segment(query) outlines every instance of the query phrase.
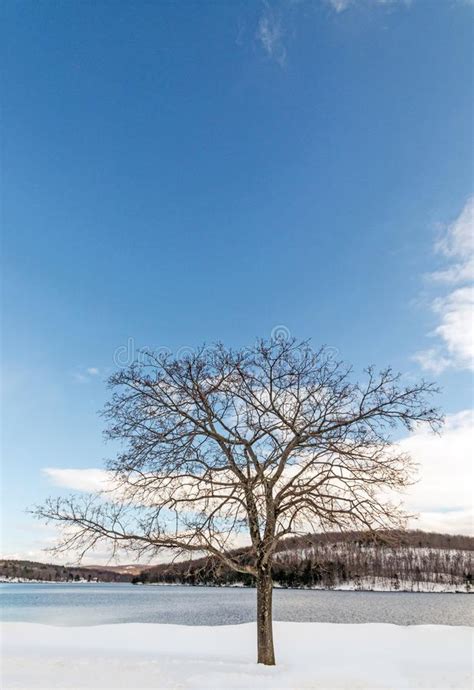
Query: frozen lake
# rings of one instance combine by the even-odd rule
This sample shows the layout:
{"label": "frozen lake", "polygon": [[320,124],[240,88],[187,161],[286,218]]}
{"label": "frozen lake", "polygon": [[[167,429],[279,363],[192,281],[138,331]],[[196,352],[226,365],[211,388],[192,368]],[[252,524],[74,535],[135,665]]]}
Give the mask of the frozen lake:
{"label": "frozen lake", "polygon": [[[255,621],[256,594],[254,589],[171,586],[136,586],[129,584],[92,584],[88,583],[48,584],[9,584],[0,584],[1,621],[19,621],[71,626],[78,625],[96,625],[118,623],[166,623],[188,625],[227,625]],[[274,593],[274,619],[279,621],[349,623],[392,623],[402,625],[434,624],[443,625],[473,625],[474,598],[467,594],[383,592],[356,592],[276,589]]]}

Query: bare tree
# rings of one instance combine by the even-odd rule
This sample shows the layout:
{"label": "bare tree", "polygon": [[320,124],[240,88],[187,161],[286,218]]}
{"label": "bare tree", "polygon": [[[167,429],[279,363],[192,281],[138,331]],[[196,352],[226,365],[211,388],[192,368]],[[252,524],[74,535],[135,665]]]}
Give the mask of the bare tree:
{"label": "bare tree", "polygon": [[[404,384],[401,376],[387,369],[377,374],[372,367],[365,371],[363,384],[351,382],[351,369],[334,359],[325,348],[314,352],[308,344],[279,338],[236,352],[219,345],[203,348],[181,360],[148,352],[140,362],[111,376],[112,399],[103,412],[109,423],[107,437],[123,442],[123,450],[108,466],[112,482],[103,495],[51,500],[36,510],[37,515],[66,527],[61,547],[85,552],[105,539],[116,548],[136,549],[140,555],[154,556],[166,547],[178,553],[210,554],[234,570],[255,576],[257,597],[258,663],[275,664],[272,629],[272,562],[276,546],[281,538],[314,530],[360,528],[372,531],[403,526],[404,512],[390,500],[393,491],[403,489],[412,478],[413,462],[391,442],[396,429],[426,422],[435,430],[442,421],[439,412],[426,401],[437,389],[425,382]],[[235,551],[239,534],[251,545],[244,557]]]}

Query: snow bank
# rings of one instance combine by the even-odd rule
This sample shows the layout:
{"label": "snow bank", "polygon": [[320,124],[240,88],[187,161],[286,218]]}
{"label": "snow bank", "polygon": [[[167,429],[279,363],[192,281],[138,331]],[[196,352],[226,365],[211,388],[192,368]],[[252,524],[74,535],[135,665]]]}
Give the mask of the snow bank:
{"label": "snow bank", "polygon": [[472,629],[467,627],[437,626],[415,626],[405,627],[383,624],[344,625],[338,624],[277,622],[274,629],[278,667],[262,667],[255,663],[255,624],[207,627],[148,624],[125,624],[88,627],[57,627],[26,623],[3,623],[1,627],[2,667],[1,688],[129,688],[135,690],[142,688],[240,688],[250,690],[288,688],[316,688],[327,690],[334,688],[381,688],[470,688],[472,684]]}

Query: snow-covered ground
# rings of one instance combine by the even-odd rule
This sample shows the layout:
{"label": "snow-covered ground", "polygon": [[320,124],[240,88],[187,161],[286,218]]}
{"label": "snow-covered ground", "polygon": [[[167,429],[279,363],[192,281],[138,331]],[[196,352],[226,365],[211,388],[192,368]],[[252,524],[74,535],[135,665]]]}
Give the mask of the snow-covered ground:
{"label": "snow-covered ground", "polygon": [[0,584],[9,584],[7,583],[16,584],[71,584],[84,583],[97,584],[98,580],[97,579],[93,580],[80,579],[78,580],[50,580],[52,581],[29,578],[13,577],[0,577]]}
{"label": "snow-covered ground", "polygon": [[[329,589],[336,591],[348,591],[403,592],[438,593],[472,593],[472,589],[470,585],[429,582],[428,581],[414,582],[406,580],[400,580],[396,581],[385,578],[378,578],[369,577],[354,581],[349,581],[344,583],[340,583]],[[318,589],[327,590],[330,588],[314,586],[310,589]]]}
{"label": "snow-covered ground", "polygon": [[232,626],[199,627],[152,624],[125,624],[88,627],[56,627],[27,623],[3,623],[1,627],[2,664],[0,688],[129,688],[135,690],[142,688],[271,689],[283,688],[328,690],[332,688],[374,689],[419,688],[472,688],[472,629],[467,627],[433,626],[399,626],[384,624],[355,625],[277,622],[274,629],[278,666],[271,668],[255,664],[255,623]]}

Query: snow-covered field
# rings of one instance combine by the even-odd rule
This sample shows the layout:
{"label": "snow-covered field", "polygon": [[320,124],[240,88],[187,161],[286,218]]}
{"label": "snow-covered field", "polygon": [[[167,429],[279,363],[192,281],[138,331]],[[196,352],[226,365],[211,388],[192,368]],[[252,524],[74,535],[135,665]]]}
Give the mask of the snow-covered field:
{"label": "snow-covered field", "polygon": [[414,626],[406,627],[384,624],[355,625],[276,622],[275,627],[277,666],[272,669],[255,664],[255,623],[232,626],[199,627],[152,624],[125,624],[88,627],[55,627],[29,623],[3,623],[1,627],[2,667],[0,688],[131,688],[198,688],[215,689],[240,688],[248,690],[288,688],[301,689],[356,688],[360,690],[408,688],[472,688],[472,629],[467,627],[435,626]]}

